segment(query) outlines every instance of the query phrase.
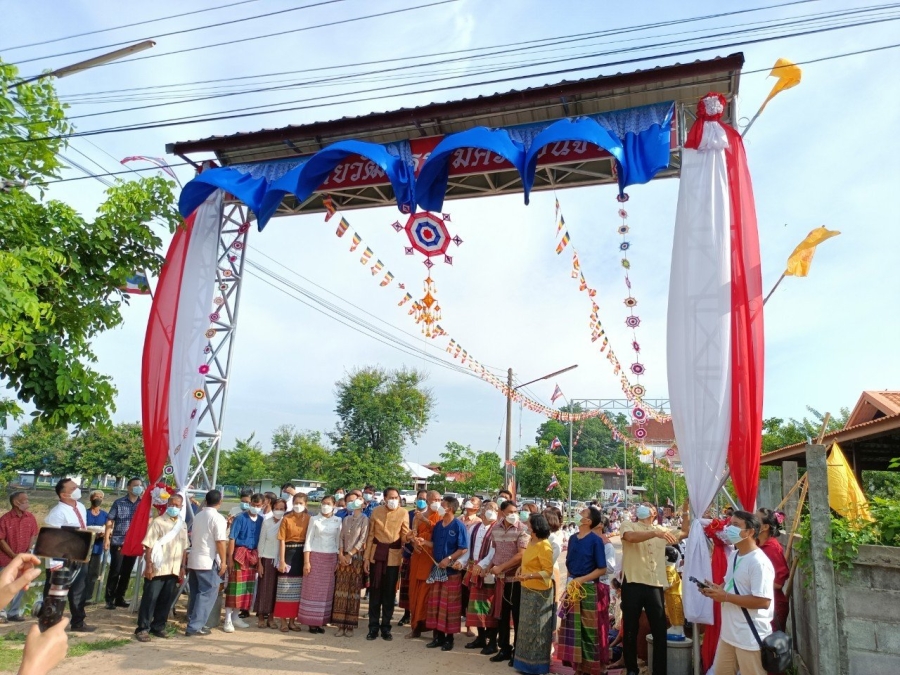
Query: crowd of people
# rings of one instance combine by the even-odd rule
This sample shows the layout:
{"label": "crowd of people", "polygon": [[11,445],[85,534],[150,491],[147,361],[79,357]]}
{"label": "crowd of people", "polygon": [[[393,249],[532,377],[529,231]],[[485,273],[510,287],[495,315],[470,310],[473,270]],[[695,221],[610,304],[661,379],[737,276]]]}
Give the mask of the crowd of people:
{"label": "crowd of people", "polygon": [[[407,640],[429,635],[424,647],[450,652],[465,629],[465,648],[529,674],[549,673],[552,656],[581,674],[601,675],[608,667],[623,667],[628,674],[638,673],[642,622],[657,646],[683,636],[679,544],[691,529],[688,509],[668,506],[662,514],[649,502],[607,514],[591,503],[569,523],[559,508],[521,504],[504,490],[494,499],[468,498],[463,502],[435,491],[420,491],[411,510],[402,509],[399,490],[389,487],[377,499],[373,486],[340,491],[321,499],[317,514],[310,513],[306,495],[287,483],[279,494],[242,491],[239,505],[223,516],[221,492],[211,489],[202,504],[190,503],[190,517],[185,520],[183,496],[173,493],[150,522],[143,540],[143,587],[135,634],[140,643],[167,637],[167,623],[184,577],[188,579],[187,637],[206,636],[220,588],[224,584],[224,633],[252,627],[248,619],[255,614],[257,628],[318,634],[331,625],[337,637],[353,637],[361,622],[361,597],[368,595],[365,640],[392,640],[396,603],[403,610],[396,627],[407,627]],[[759,646],[749,622],[761,638],[784,627],[788,612],[783,590],[789,572],[778,540],[784,516],[766,508],[754,514],[732,510],[720,535],[733,548],[724,585],[705,580],[701,592],[722,605],[722,626],[715,666],[716,675],[760,673]],[[135,560],[121,550],[145,486],[139,478],[128,482],[127,493],[104,512],[102,491],[91,492],[89,510],[80,502],[81,491],[75,480],[63,479],[55,486],[58,500],[44,524],[91,530],[97,535],[92,558],[69,589],[70,630],[90,633],[84,609],[98,578],[95,560],[108,551],[110,562],[104,597],[107,610],[129,605],[125,597]],[[32,562],[22,563],[38,529],[25,492],[10,494],[11,510],[0,518],[0,565],[6,569],[31,570]],[[0,620],[23,621],[21,592],[11,595]],[[650,675],[667,673],[667,649],[653,649]],[[621,539],[621,565],[611,539],[616,533]]]}

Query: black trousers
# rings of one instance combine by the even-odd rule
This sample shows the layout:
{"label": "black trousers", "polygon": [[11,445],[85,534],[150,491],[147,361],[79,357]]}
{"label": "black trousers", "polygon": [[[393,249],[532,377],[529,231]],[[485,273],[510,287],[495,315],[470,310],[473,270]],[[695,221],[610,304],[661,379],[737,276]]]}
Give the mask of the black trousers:
{"label": "black trousers", "polygon": [[135,633],[145,632],[149,630],[164,631],[166,627],[169,610],[177,594],[178,579],[176,575],[164,575],[144,580],[142,599],[139,607],[137,628]]}
{"label": "black trousers", "polygon": [[102,563],[103,553],[101,549],[101,553],[92,554],[87,569],[87,575],[85,593],[85,602],[93,600],[96,582],[99,577]]}
{"label": "black trousers", "polygon": [[654,645],[652,666],[650,671],[651,675],[667,675],[667,644],[664,593],[662,587],[629,582],[627,580],[622,584],[621,607],[623,615],[623,639],[624,661],[627,671],[638,672],[637,644],[641,611],[645,611],[650,625]]}
{"label": "black trousers", "polygon": [[[68,563],[72,568],[75,577],[69,589],[68,596],[68,601],[71,614],[71,626],[78,626],[84,624],[86,613],[85,614],[84,604],[86,600],[86,587],[88,571],[87,565],[76,563]],[[43,591],[43,598],[46,602],[50,586],[51,575],[47,573]]]}
{"label": "black trousers", "polygon": [[504,652],[510,652],[513,648],[510,638],[511,634],[511,626],[515,628],[518,634],[519,613],[521,590],[520,582],[505,582],[503,590],[501,610],[497,628],[489,630],[488,639],[493,640],[496,634],[499,649]]}
{"label": "black trousers", "polygon": [[122,546],[110,545],[110,562],[106,586],[105,598],[108,603],[118,600],[123,600],[127,592],[131,574],[136,561],[136,556],[126,556],[122,554]]}
{"label": "black trousers", "polygon": [[387,566],[383,575],[376,587],[376,581],[373,570],[370,574],[369,599],[369,632],[381,630],[382,633],[391,633],[391,622],[395,606],[395,599],[399,574],[399,566]]}

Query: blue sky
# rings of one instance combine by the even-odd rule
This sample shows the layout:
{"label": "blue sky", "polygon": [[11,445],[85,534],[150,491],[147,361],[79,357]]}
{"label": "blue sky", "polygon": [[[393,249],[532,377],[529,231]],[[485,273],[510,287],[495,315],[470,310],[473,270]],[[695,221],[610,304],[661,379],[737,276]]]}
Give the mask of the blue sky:
{"label": "blue sky", "polygon": [[[824,411],[852,405],[863,389],[896,389],[900,384],[900,362],[895,355],[900,323],[895,307],[898,289],[898,135],[900,90],[891,84],[900,68],[900,49],[805,65],[803,83],[774,100],[748,136],[747,146],[756,197],[766,290],[776,281],[792,248],[813,228],[823,224],[844,234],[820,247],[807,279],[787,279],[766,307],[766,416],[803,416],[807,404]],[[526,208],[520,196],[449,202],[452,232],[463,237],[452,267],[441,265],[434,272],[446,328],[482,362],[500,368],[513,367],[523,382],[577,362],[580,367],[556,380],[569,398],[620,398],[617,380],[590,341],[584,297],[569,276],[569,258],[554,255],[553,195],[542,193]],[[524,0],[460,1],[412,12],[92,70],[58,81],[60,96],[72,100],[71,115],[161,102],[157,99],[98,105],[74,101],[90,92],[294,70],[528,40],[713,13],[706,2],[622,4],[600,11],[590,2]],[[225,432],[226,445],[253,432],[265,442],[280,423],[324,431],[334,427],[333,383],[354,367],[371,364],[425,368],[438,405],[428,432],[407,454],[413,461],[435,460],[446,441],[459,441],[479,450],[498,450],[506,402],[490,385],[411,358],[320,315],[252,277],[246,283]],[[296,2],[261,0],[215,12],[13,51],[8,47],[183,12],[185,3],[166,1],[125,5],[107,0],[60,2],[2,3],[6,26],[18,26],[0,38],[0,57],[13,62],[293,7]],[[639,331],[648,397],[666,396],[665,317],[677,181],[669,179],[630,189],[632,279],[642,321]],[[250,233],[251,257],[257,250],[414,336],[416,329],[393,295],[382,290],[318,215],[273,220],[263,233]],[[508,85],[472,87],[435,94],[410,94],[303,111],[73,140],[67,155],[94,170],[118,170],[117,159],[130,155],[162,155],[167,142],[329,119],[554,82],[557,78],[524,79]],[[613,187],[566,190],[558,195],[586,275],[605,301],[602,316],[621,361],[629,361]],[[420,4],[416,0],[346,1],[327,6],[160,39],[150,55]],[[99,368],[112,375],[119,390],[117,420],[139,420],[140,355],[150,299],[136,298],[125,311],[125,325],[98,338]],[[747,46],[745,70],[767,69],[781,56],[800,62],[896,42],[897,24],[886,23]],[[328,89],[272,92],[74,120],[84,130],[284,101],[351,90],[360,85],[339,82]],[[398,211],[386,208],[352,212],[348,219],[392,272],[415,290],[423,276],[422,262],[404,257],[401,238],[390,227]],[[698,24],[717,27],[852,8],[853,2],[821,1],[804,3]],[[103,186],[92,179],[56,184],[48,193],[90,215],[101,201]],[[751,116],[774,81],[758,73],[741,77],[740,115]],[[516,411],[513,449],[532,441],[540,416]],[[22,66],[23,73],[70,64],[92,53],[42,59]],[[621,33],[596,49],[605,51],[644,34]],[[551,380],[529,388],[549,403]],[[697,29],[690,24],[651,32],[656,35]],[[614,68],[582,72],[568,77],[611,74]],[[762,3],[734,2],[727,9],[749,8]],[[704,58],[739,51],[734,48],[697,55]],[[640,67],[670,64],[678,59],[658,59]],[[257,254],[255,260],[274,269],[274,263]],[[205,84],[185,89],[202,96]]]}

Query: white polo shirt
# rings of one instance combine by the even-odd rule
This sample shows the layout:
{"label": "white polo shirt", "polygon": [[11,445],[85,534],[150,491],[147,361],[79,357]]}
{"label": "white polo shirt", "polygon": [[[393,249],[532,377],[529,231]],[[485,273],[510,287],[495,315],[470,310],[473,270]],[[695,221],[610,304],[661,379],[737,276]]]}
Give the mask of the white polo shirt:
{"label": "white polo shirt", "polygon": [[213,507],[204,507],[199,513],[194,516],[191,535],[191,548],[187,568],[200,571],[212,570],[218,557],[216,542],[227,541],[227,520]]}

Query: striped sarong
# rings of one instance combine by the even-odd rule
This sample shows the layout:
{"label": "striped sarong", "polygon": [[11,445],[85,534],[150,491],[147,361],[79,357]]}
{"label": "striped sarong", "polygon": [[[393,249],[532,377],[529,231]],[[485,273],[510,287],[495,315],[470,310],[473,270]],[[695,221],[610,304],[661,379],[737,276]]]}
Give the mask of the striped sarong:
{"label": "striped sarong", "polygon": [[225,602],[225,607],[243,610],[251,610],[254,590],[256,581],[257,571],[254,567],[245,567],[235,560],[233,569],[229,574]]}
{"label": "striped sarong", "polygon": [[353,556],[351,564],[347,566],[338,565],[335,575],[334,599],[332,609],[332,623],[339,627],[352,629],[358,627],[360,602],[360,582],[363,576],[363,561],[360,554]]}
{"label": "striped sarong", "polygon": [[285,547],[285,559],[290,568],[289,572],[279,575],[276,586],[276,600],[274,608],[274,617],[285,619],[295,619],[298,613],[303,582],[303,543],[295,542],[286,542]]}
{"label": "striped sarong", "polygon": [[399,595],[398,606],[405,610],[410,609],[410,598],[409,594],[410,586],[410,558],[404,557],[401,563],[399,573],[400,580],[399,587]]}
{"label": "striped sarong", "polygon": [[520,618],[516,631],[514,667],[517,671],[531,675],[543,675],[550,672],[551,651],[554,619],[554,587],[543,591],[532,590],[522,585],[519,614]]}
{"label": "striped sarong", "polygon": [[466,614],[466,625],[472,628],[493,628],[497,626],[498,620],[494,616],[492,610],[494,599],[494,587],[484,585],[482,579],[477,582],[469,584],[469,599]]}
{"label": "striped sarong", "polygon": [[309,626],[323,626],[329,623],[331,619],[335,580],[335,570],[337,566],[337,553],[324,553],[310,552],[310,572],[304,578],[297,618],[299,623]]}
{"label": "striped sarong", "polygon": [[254,605],[254,610],[258,616],[269,616],[273,613],[276,597],[277,582],[279,574],[274,563],[274,559],[264,558],[259,559],[263,569],[263,575],[258,578],[256,599]]}
{"label": "striped sarong", "polygon": [[426,630],[436,630],[448,635],[452,635],[461,632],[461,588],[462,578],[460,574],[451,574],[446,581],[434,583],[426,586],[428,590],[426,622]]}
{"label": "striped sarong", "polygon": [[599,581],[581,585],[586,594],[584,600],[576,601],[570,607],[567,594],[560,605],[559,616],[562,620],[558,641],[557,657],[565,665],[573,668],[576,674],[600,675],[608,662],[609,596],[609,587]]}

